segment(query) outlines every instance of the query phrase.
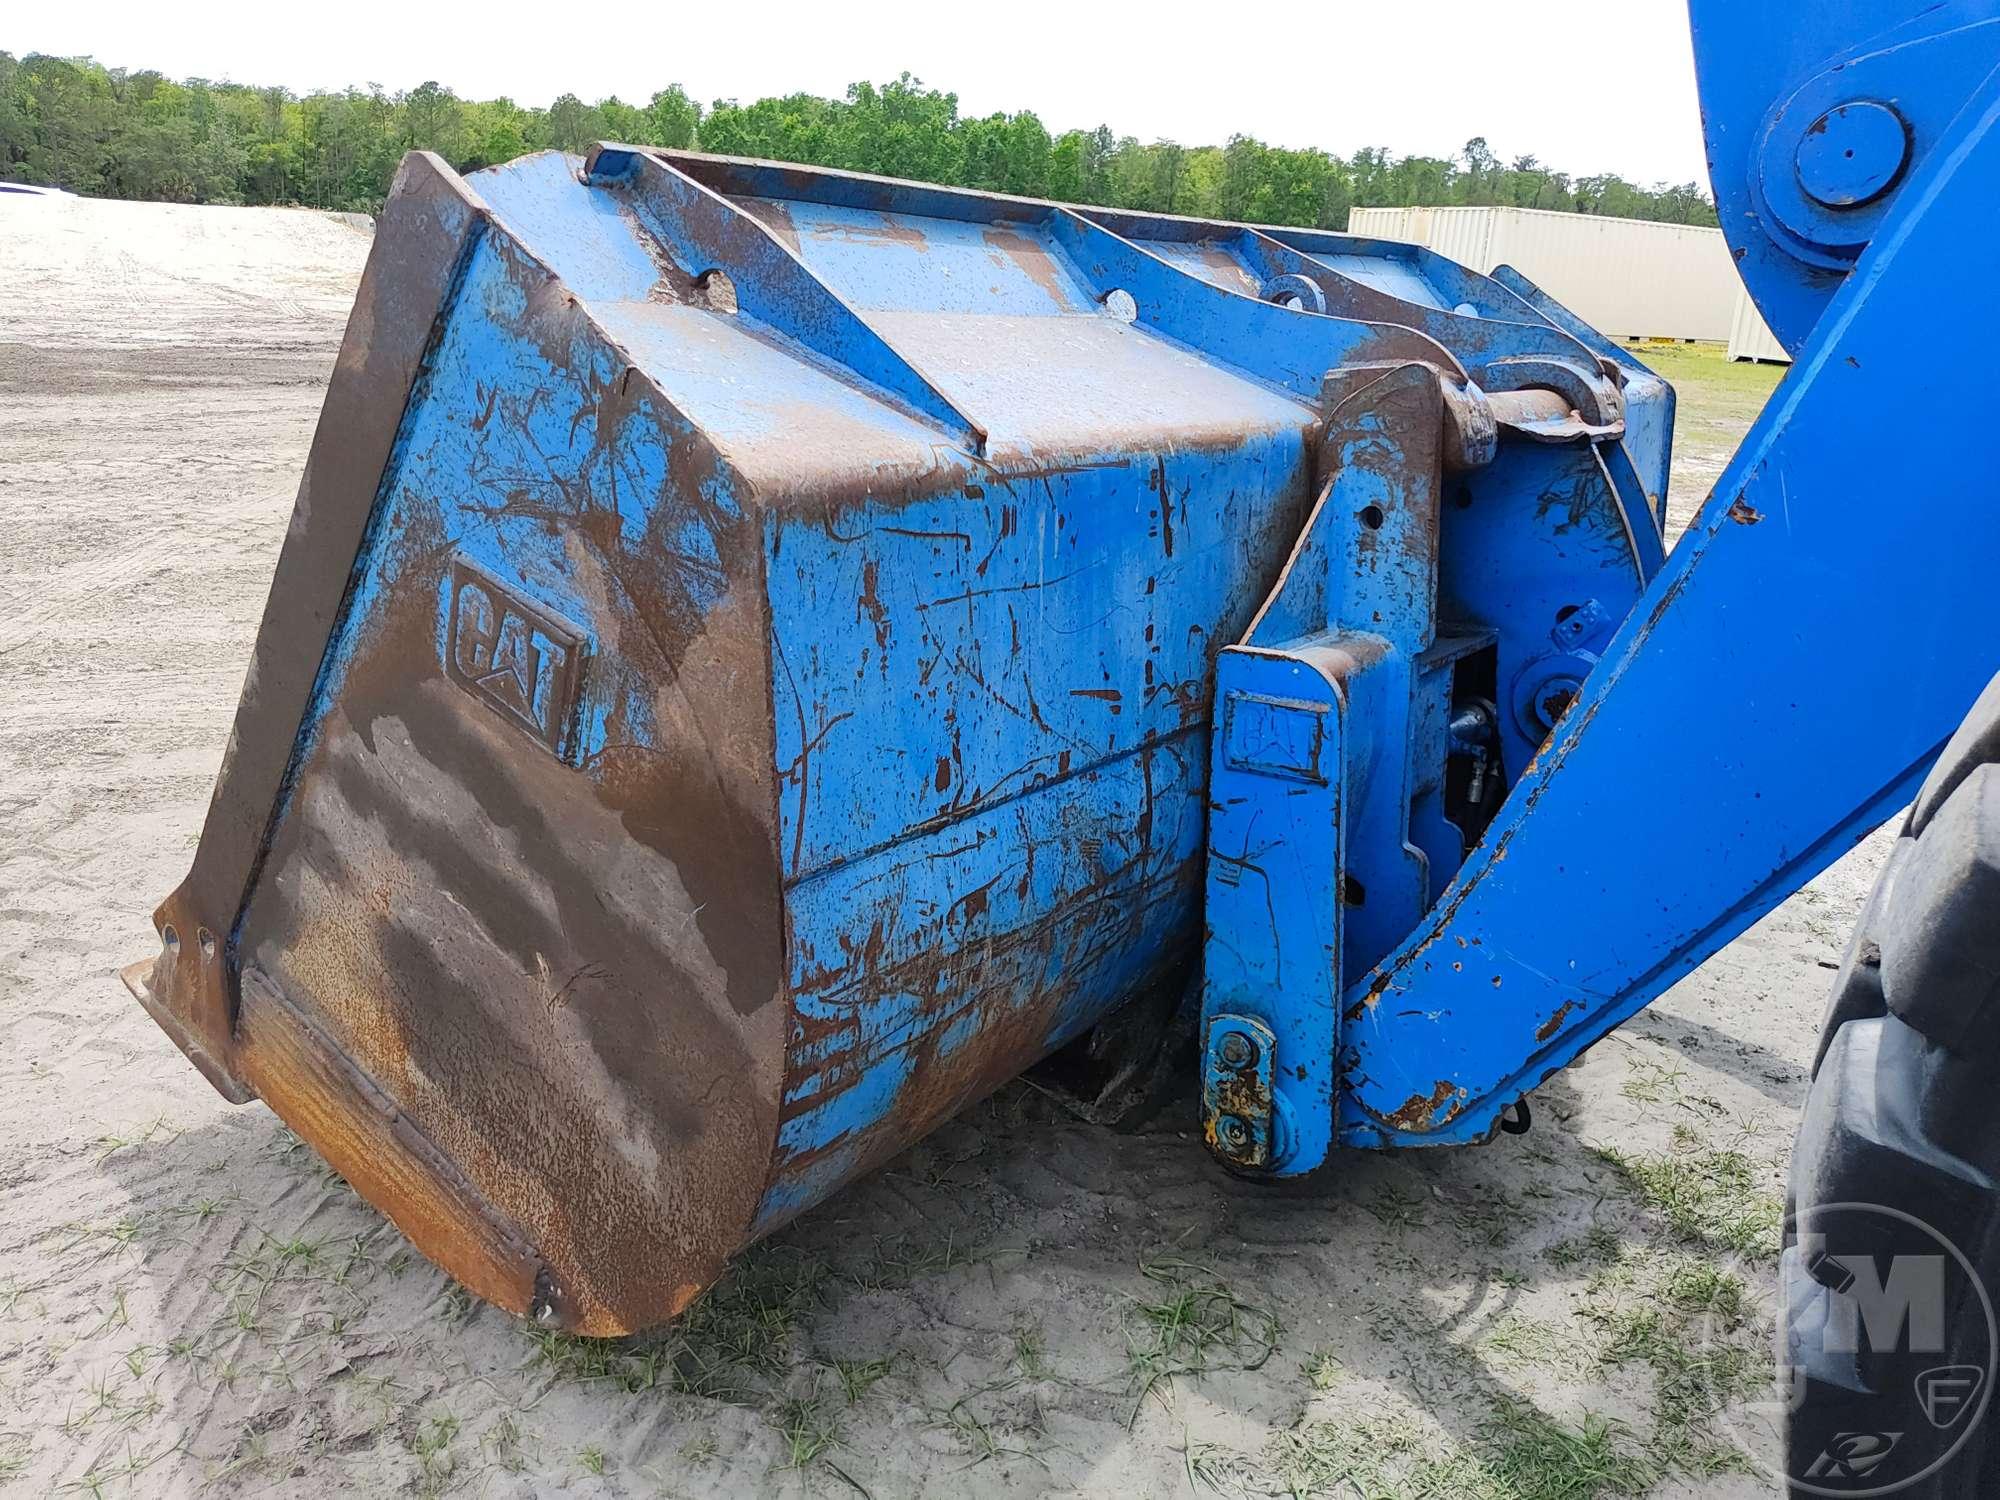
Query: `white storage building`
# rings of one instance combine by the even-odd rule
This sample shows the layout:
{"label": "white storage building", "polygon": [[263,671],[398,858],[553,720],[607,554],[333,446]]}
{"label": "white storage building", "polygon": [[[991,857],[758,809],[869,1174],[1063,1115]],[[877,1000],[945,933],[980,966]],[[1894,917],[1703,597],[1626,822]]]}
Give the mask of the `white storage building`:
{"label": "white storage building", "polygon": [[1765,322],[1746,288],[1739,290],[1736,310],[1729,339],[1728,355],[1731,360],[1790,364],[1792,357]]}
{"label": "white storage building", "polygon": [[1434,207],[1430,208],[1357,208],[1350,213],[1350,234],[1424,245],[1484,275],[1502,263],[1513,267],[1605,335],[1616,338],[1731,341],[1733,358],[1785,357],[1748,298],[1720,229],[1570,213],[1505,207]]}

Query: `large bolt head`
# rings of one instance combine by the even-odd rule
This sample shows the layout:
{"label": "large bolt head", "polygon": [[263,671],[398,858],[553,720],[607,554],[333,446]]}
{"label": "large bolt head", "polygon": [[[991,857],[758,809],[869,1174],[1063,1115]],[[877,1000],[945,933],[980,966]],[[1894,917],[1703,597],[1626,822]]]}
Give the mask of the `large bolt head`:
{"label": "large bolt head", "polygon": [[1225,1034],[1218,1045],[1218,1058],[1224,1065],[1233,1068],[1241,1068],[1254,1064],[1259,1050],[1252,1039],[1240,1032],[1231,1031]]}
{"label": "large bolt head", "polygon": [[1253,1143],[1253,1133],[1248,1122],[1235,1115],[1223,1115],[1216,1123],[1216,1140],[1224,1151],[1232,1155],[1241,1155],[1246,1153]]}
{"label": "large bolt head", "polygon": [[1910,146],[1906,123],[1892,106],[1870,101],[1856,101],[1829,110],[1809,126],[1796,151],[1796,171],[1799,185],[1809,198],[1828,209],[1858,208],[1880,197],[1899,180],[1908,161]]}

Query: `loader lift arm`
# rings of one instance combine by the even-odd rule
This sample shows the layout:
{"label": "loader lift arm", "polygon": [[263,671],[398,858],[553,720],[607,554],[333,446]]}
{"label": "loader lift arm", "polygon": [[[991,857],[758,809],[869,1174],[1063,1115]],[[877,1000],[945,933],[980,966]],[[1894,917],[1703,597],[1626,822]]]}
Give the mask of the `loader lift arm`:
{"label": "loader lift arm", "polygon": [[[1337,977],[1357,910],[1341,903],[1355,828],[1339,816],[1289,840],[1284,878],[1330,894],[1311,921],[1231,922],[1241,827],[1296,807],[1296,788],[1242,770],[1219,727],[1212,785],[1204,1076],[1208,1139],[1231,1166],[1288,1175],[1312,1169],[1332,1144],[1369,1147],[1464,1143],[1489,1137],[1513,1103],[1651,1001],[1903,805],[1995,664],[1995,646],[1979,615],[2000,546],[1988,425],[1972,395],[1994,333],[2000,262],[1988,224],[2000,177],[2000,33],[1991,3],[1914,8],[1905,3],[1807,7],[1693,2],[1693,20],[1718,208],[1747,280],[1797,362],[1697,517],[1608,646],[1448,892],[1388,953],[1337,991],[1297,984],[1278,953],[1317,941]],[[1317,680],[1314,640],[1273,654],[1249,639],[1223,659],[1217,698],[1273,694],[1251,676]],[[1400,743],[1353,750],[1342,774],[1357,789],[1397,775]],[[1296,1067],[1288,1033],[1333,1046],[1337,1087],[1329,1133],[1324,1076]]]}

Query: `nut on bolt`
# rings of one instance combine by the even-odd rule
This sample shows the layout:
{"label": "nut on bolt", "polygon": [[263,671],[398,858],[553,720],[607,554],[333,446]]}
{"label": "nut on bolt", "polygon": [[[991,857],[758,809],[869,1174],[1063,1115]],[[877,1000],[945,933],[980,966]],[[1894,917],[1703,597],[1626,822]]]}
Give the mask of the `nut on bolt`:
{"label": "nut on bolt", "polygon": [[1232,1031],[1225,1034],[1218,1047],[1218,1059],[1226,1066],[1239,1069],[1254,1064],[1258,1055],[1258,1048],[1253,1040],[1241,1032]]}
{"label": "nut on bolt", "polygon": [[1232,1156],[1241,1156],[1249,1153],[1254,1141],[1253,1132],[1248,1122],[1236,1115],[1223,1115],[1217,1121],[1215,1134],[1217,1142],[1224,1152]]}

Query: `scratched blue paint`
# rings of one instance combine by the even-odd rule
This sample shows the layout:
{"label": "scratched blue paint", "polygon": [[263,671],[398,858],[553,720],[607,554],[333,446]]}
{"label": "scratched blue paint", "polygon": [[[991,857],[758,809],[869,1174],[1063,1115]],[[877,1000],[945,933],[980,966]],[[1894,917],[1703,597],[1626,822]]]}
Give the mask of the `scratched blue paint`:
{"label": "scratched blue paint", "polygon": [[[987,223],[930,218],[908,224],[900,215],[805,202],[782,205],[783,223],[797,240],[799,256],[858,309],[891,310],[910,305],[912,285],[921,287],[924,311],[934,315],[1039,316],[1062,312],[1096,311],[1088,286],[1067,267],[1057,266],[1053,275],[1038,278],[1011,250],[1034,234],[1033,222],[1003,220]],[[1032,217],[1042,219],[1047,210],[1035,209]]]}
{"label": "scratched blue paint", "polygon": [[[1371,1147],[1479,1140],[1504,1109],[1755,921],[1903,804],[1994,666],[1990,634],[1965,628],[1964,601],[1987,598],[2000,521],[1981,476],[1990,466],[1984,429],[1926,419],[1987,336],[1981,320],[1934,318],[1936,288],[1962,279],[2000,176],[2000,74],[1988,77],[1902,193],[1879,236],[1827,307],[1789,378],[1748,436],[1696,521],[1603,652],[1603,661],[1444,902],[1348,996],[1350,1062],[1338,1108],[1341,1143]],[[1872,435],[1916,426],[1928,434],[1915,448],[1883,450]],[[1925,497],[1921,513],[1884,503],[1887,494]],[[1408,1108],[1442,1092],[1451,1106],[1435,1113]],[[1922,330],[1923,357],[1911,359],[1913,330]]]}
{"label": "scratched blue paint", "polygon": [[[1200,790],[1204,735],[1190,729],[801,880],[791,888],[794,1006],[810,1042],[796,1045],[774,1192],[785,1192],[829,1150],[845,1150],[874,1129],[870,1150],[877,1155],[901,1141],[878,1131],[915,1048],[947,1061],[976,1036],[1017,1027],[1038,1052],[1071,1039],[1147,978],[1195,921],[1204,832]],[[937,1119],[976,1096],[968,1079],[961,1094],[934,1103]],[[850,1095],[870,1102],[857,1114]]]}
{"label": "scratched blue paint", "polygon": [[[1636,475],[1640,494],[1657,523],[1663,525],[1671,469],[1676,399],[1673,388],[1625,347],[1597,332],[1512,267],[1496,267],[1492,278],[1549,321],[1600,357],[1614,362],[1621,368],[1626,432],[1620,444]],[[1657,566],[1648,566],[1647,575],[1650,579]]]}
{"label": "scratched blue paint", "polygon": [[784,775],[779,807],[787,872],[794,879],[1029,791],[1198,722],[1216,642],[1241,630],[1255,601],[1242,589],[1304,517],[1303,447],[1297,429],[1259,435],[1234,452],[1139,454],[982,472],[975,495],[847,514],[831,525],[799,519],[770,536],[777,758]]}
{"label": "scratched blue paint", "polygon": [[[1614,620],[1637,598],[1650,565],[1633,547],[1634,465],[1602,466],[1591,441],[1503,440],[1461,477],[1411,457],[1402,431],[1362,411],[1331,456],[1320,452],[1328,373],[1384,355],[1412,391],[1441,380],[1470,404],[1533,369],[1611,392],[1596,344],[1512,289],[1400,246],[983,200],[974,195],[717,165],[686,175],[669,158],[607,147],[589,173],[550,153],[474,179],[494,222],[472,257],[410,409],[314,712],[332,712],[349,669],[420,580],[442,662],[456,560],[579,631],[589,652],[569,762],[588,776],[611,749],[672,749],[659,676],[636,669],[617,641],[619,557],[669,579],[672,608],[762,634],[760,657],[742,657],[745,699],[769,703],[769,742],[732,748],[763,763],[783,906],[785,1044],[773,1166],[755,1218],[778,1224],[1040,1055],[1081,1035],[1136,989],[1190,969],[1206,938],[1209,999],[1260,1015],[1277,1033],[1288,1171],[1323,1156],[1338,1127],[1342,987],[1390,949],[1448,884],[1464,852],[1442,804],[1457,663],[1486,651],[1504,677],[1545,650],[1556,611],[1592,599]],[[1387,322],[1321,316],[1263,299],[1265,281],[1299,274],[1366,291]],[[1496,774],[1519,776],[1536,747],[1504,731]],[[1326,653],[1379,651],[1371,669],[1342,677]],[[705,304],[697,278],[721,271],[736,307]],[[749,538],[755,569],[725,561],[724,537]],[[1664,447],[1627,425],[1648,469]],[[1367,903],[1348,908],[1342,879],[1367,885]],[[1216,694],[1237,704],[1215,733]]]}
{"label": "scratched blue paint", "polygon": [[856,1135],[784,1174],[774,1177],[759,1203],[752,1233],[762,1235],[784,1224],[799,1213],[831,1196],[838,1188],[864,1170],[868,1164],[863,1149],[866,1138]]}
{"label": "scratched blue paint", "polygon": [[519,242],[557,274],[567,291],[594,304],[645,300],[659,279],[661,270],[626,224],[629,210],[616,194],[579,191],[574,159],[555,152],[539,152],[481,173],[473,181],[478,194]]}
{"label": "scratched blue paint", "polygon": [[[1157,983],[1276,1040],[1246,1097],[1220,1054],[1203,1059],[1205,1108],[1257,1111],[1282,1176],[1310,1170],[1335,1148],[1475,1141],[1515,1102],[1830,860],[1901,800],[1992,666],[1990,642],[1964,624],[2000,543],[1983,428],[1952,416],[1990,341],[1982,318],[1937,319],[1937,288],[1990,282],[1985,224],[2000,168],[2000,1],[1851,0],[1834,27],[1696,0],[1696,32],[1723,220],[1769,319],[1803,358],[1676,553],[1661,545],[1674,401],[1669,386],[1512,271],[1481,277],[1427,252],[1329,233],[1173,220],[615,146],[584,165],[550,152],[474,178],[484,208],[407,409],[295,754],[325,733],[365,670],[375,706],[452,693],[454,578],[482,580],[584,654],[572,716],[523,776],[597,778],[584,815],[614,803],[616,758],[731,783],[710,805],[741,823],[643,829],[674,872],[617,892],[697,962],[749,930],[756,984],[642,992],[662,1030],[740,1022],[757,1094],[745,1220],[764,1233]],[[1867,84],[1906,113],[1913,161],[1882,199],[1799,209],[1786,153],[1833,93]],[[673,904],[683,859],[722,853],[755,916],[736,932]],[[511,734],[469,695],[441,700],[473,734]],[[1465,789],[1474,752],[1499,790],[1479,806]],[[1518,391],[1565,394],[1589,420],[1570,420]],[[702,1108],[669,1126],[702,1151]]]}
{"label": "scratched blue paint", "polygon": [[914,997],[902,997],[902,1007],[892,994],[867,1009],[871,1012],[879,1007],[904,1010],[909,1019],[885,1035],[868,1023],[879,1019],[864,1012],[860,1033],[854,1040],[847,1073],[832,1086],[793,1090],[786,1098],[787,1106],[803,1106],[787,1116],[780,1128],[778,1144],[781,1158],[789,1159],[843,1141],[871,1127],[890,1112],[897,1092],[917,1061],[911,1051],[920,1006]]}
{"label": "scratched blue paint", "polygon": [[[600,430],[595,391],[613,383],[622,367],[616,354],[580,320],[554,352],[522,332],[529,286],[541,275],[507,231],[495,228],[472,251],[452,317],[423,374],[386,480],[380,505],[315,697],[309,731],[339,702],[349,670],[415,570],[429,569],[438,660],[446,658],[450,581],[439,562],[454,556],[481,567],[537,605],[580,627],[591,650],[591,624],[601,609],[588,590],[603,583],[581,573],[557,523],[573,524],[596,512],[609,518],[627,549],[657,548],[678,562],[672,572],[691,610],[704,613],[726,590],[713,530],[715,517],[731,518],[736,508],[711,480],[698,507],[682,503],[666,477],[675,442],[692,436],[675,414],[638,399],[610,430]],[[570,759],[586,763],[614,742],[643,746],[657,741],[653,684],[607,661],[588,674]]]}

